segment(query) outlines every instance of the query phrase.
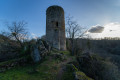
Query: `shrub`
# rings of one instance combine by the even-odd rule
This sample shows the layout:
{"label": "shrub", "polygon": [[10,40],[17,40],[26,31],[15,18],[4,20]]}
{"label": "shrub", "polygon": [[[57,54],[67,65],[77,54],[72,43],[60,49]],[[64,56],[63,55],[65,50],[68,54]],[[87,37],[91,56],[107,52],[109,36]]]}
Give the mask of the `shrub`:
{"label": "shrub", "polygon": [[81,70],[85,73],[92,78],[96,80],[119,80],[119,78],[118,69],[116,65],[109,61],[104,59],[97,55],[84,54],[78,57],[77,58],[78,61],[80,65],[79,65]]}

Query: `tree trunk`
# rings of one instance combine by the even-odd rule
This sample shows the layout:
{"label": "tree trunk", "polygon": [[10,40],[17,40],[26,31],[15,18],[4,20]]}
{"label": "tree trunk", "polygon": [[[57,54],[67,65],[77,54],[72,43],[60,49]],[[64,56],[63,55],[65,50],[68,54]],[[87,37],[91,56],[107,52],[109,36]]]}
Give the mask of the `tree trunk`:
{"label": "tree trunk", "polygon": [[72,47],[72,51],[71,54],[74,55],[74,40],[72,38],[71,43]]}
{"label": "tree trunk", "polygon": [[15,36],[16,40],[18,41],[21,46],[22,49],[23,45],[21,41],[16,37],[18,36]]}

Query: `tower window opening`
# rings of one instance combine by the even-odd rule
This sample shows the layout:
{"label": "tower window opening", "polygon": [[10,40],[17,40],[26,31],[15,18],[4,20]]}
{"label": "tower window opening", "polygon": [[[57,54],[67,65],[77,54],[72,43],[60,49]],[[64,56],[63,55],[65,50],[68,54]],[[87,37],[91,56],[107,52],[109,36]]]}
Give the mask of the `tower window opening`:
{"label": "tower window opening", "polygon": [[58,22],[56,22],[56,27],[58,27]]}

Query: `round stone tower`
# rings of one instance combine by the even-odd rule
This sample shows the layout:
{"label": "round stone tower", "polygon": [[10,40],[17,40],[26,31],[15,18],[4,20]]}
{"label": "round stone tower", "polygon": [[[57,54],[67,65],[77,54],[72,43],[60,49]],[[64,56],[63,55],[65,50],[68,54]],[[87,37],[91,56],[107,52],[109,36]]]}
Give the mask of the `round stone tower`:
{"label": "round stone tower", "polygon": [[65,24],[64,11],[62,7],[58,6],[51,6],[47,9],[46,14],[46,38],[49,44],[53,47],[59,50],[66,50],[66,45],[65,30]]}

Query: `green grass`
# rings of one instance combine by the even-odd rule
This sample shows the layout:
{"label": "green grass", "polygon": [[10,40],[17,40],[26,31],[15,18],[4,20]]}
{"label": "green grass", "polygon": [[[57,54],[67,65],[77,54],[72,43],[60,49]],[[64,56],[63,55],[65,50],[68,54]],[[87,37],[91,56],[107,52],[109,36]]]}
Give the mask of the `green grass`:
{"label": "green grass", "polygon": [[54,50],[53,49],[51,53],[62,53],[66,55],[70,56],[70,52],[68,51],[59,51],[55,49]]}
{"label": "green grass", "polygon": [[0,66],[7,64],[10,64],[11,63],[22,59],[27,58],[26,55],[25,57],[17,58],[19,59],[14,59],[7,61],[2,62],[1,61]]}
{"label": "green grass", "polygon": [[77,71],[75,72],[79,80],[94,80],[92,79],[85,75],[86,74],[80,71]]}
{"label": "green grass", "polygon": [[68,71],[64,72],[62,79],[63,80],[74,80],[74,77],[72,72],[66,72]]}
{"label": "green grass", "polygon": [[13,68],[4,72],[5,73],[0,73],[0,80],[55,80],[58,68],[57,65],[57,61],[56,61],[52,59],[50,60],[49,58],[51,57],[47,57],[47,59],[40,64],[39,63],[37,64],[28,65],[20,67]]}
{"label": "green grass", "polygon": [[[47,57],[46,57],[44,61],[42,63],[34,64],[29,64],[25,66],[18,66],[9,70],[6,71],[2,73],[0,73],[0,80],[56,80],[56,76],[60,67],[60,66],[57,65],[62,61],[59,61],[51,58],[53,57],[49,56]],[[62,53],[66,55],[69,55],[69,52],[67,51],[56,51],[58,50],[54,51],[53,50],[52,54],[55,53]],[[15,59],[16,60],[11,60],[4,62],[0,63],[0,65],[8,64],[13,62],[17,60]]]}
{"label": "green grass", "polygon": [[[0,80],[55,80],[57,79],[56,76],[60,68],[59,62],[60,63],[61,63],[63,62],[55,59],[53,59],[52,55],[48,56],[40,63],[34,64],[26,64],[26,66],[16,66],[16,67],[6,71],[2,73],[0,73]],[[71,71],[71,69],[68,65],[67,72],[66,70],[63,74],[63,76],[62,80],[74,80],[73,71]],[[72,62],[73,61],[75,60],[75,56],[71,56],[69,52],[67,51],[59,51],[55,50],[57,51],[52,51],[52,54],[57,53],[62,53],[66,55],[68,57],[66,58],[71,58]],[[15,60],[5,61],[7,62],[0,63],[0,65],[8,64],[15,61],[16,59]],[[76,67],[74,65],[73,68],[77,71],[78,71]],[[82,75],[80,72],[76,72],[79,76],[79,74]],[[84,73],[83,76],[85,76]]]}

